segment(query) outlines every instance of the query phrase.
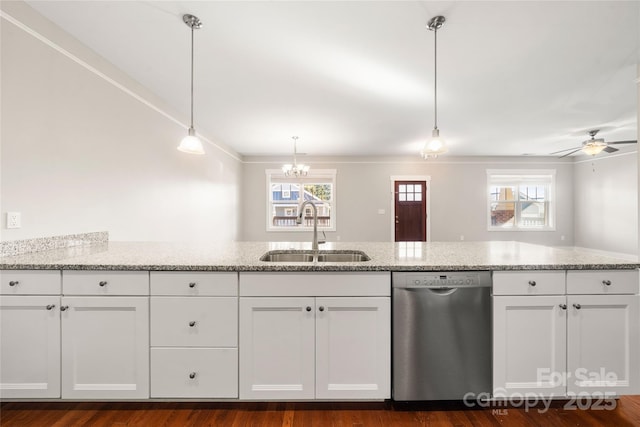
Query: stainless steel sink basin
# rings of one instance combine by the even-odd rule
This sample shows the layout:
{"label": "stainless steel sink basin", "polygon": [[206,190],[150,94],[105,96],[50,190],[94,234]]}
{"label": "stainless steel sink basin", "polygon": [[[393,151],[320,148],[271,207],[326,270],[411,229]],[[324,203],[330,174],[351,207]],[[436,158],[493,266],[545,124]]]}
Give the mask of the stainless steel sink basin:
{"label": "stainless steel sink basin", "polygon": [[265,253],[260,259],[260,261],[273,262],[359,262],[369,261],[370,257],[361,251],[344,250],[326,251],[318,251],[316,257],[313,251],[305,250],[276,250]]}

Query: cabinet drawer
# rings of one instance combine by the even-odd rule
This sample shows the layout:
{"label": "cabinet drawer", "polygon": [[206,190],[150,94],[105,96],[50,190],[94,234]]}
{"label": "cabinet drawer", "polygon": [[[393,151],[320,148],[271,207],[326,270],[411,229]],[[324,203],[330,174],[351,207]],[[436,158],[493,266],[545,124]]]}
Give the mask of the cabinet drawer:
{"label": "cabinet drawer", "polygon": [[151,348],[151,398],[238,398],[238,353],[236,348],[213,349],[207,348]]}
{"label": "cabinet drawer", "polygon": [[587,271],[567,271],[567,294],[636,294],[639,290],[639,275],[638,270],[591,270]]}
{"label": "cabinet drawer", "polygon": [[207,347],[236,347],[238,330],[238,301],[236,297],[151,297],[151,346]]}
{"label": "cabinet drawer", "polygon": [[67,295],[149,295],[149,272],[143,271],[63,271],[63,293]]}
{"label": "cabinet drawer", "polygon": [[58,270],[2,270],[0,273],[0,294],[5,295],[31,295],[35,294],[44,295],[59,295],[61,292],[61,272]]}
{"label": "cabinet drawer", "polygon": [[237,273],[185,272],[150,272],[151,295],[201,296],[238,296],[238,277]]}
{"label": "cabinet drawer", "polygon": [[566,274],[564,270],[552,271],[498,271],[493,273],[493,295],[559,295],[565,293],[565,282]]}

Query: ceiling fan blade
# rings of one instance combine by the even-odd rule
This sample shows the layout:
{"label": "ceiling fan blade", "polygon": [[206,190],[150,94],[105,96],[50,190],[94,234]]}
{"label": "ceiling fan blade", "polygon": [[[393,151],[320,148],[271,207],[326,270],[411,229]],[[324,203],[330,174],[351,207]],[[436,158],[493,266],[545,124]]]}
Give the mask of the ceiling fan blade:
{"label": "ceiling fan blade", "polygon": [[612,142],[608,142],[607,145],[624,144],[638,143],[637,142],[636,140],[628,140],[626,141],[620,141]]}
{"label": "ceiling fan blade", "polygon": [[557,151],[549,154],[549,155],[553,155],[561,153],[567,151],[574,150],[578,150],[582,148],[583,147],[572,147],[574,148],[570,148]]}
{"label": "ceiling fan blade", "polygon": [[570,155],[581,150],[582,148],[583,147],[578,147],[580,148],[577,148],[572,151],[561,156],[558,157],[561,158],[562,158]]}
{"label": "ceiling fan blade", "polygon": [[607,146],[602,150],[608,153],[612,153],[618,151],[619,151],[619,149],[612,147]]}

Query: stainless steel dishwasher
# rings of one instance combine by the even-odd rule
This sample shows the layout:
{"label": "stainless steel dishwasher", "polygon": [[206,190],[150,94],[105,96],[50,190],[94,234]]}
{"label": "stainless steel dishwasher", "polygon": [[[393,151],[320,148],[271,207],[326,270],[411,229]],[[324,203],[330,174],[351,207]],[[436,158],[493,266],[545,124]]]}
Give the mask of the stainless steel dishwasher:
{"label": "stainless steel dishwasher", "polygon": [[491,274],[487,271],[472,272],[393,272],[392,277],[392,297],[393,313],[392,317],[393,399],[397,401],[460,400],[466,398],[475,400],[479,393],[490,393],[492,388],[492,329]]}

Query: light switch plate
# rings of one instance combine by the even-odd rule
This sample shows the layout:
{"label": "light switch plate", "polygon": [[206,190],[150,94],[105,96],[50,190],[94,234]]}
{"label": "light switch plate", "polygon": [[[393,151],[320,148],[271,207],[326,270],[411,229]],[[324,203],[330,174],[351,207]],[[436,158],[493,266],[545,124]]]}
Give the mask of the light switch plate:
{"label": "light switch plate", "polygon": [[19,228],[21,227],[21,217],[20,212],[7,212],[7,217],[6,226],[8,229]]}

